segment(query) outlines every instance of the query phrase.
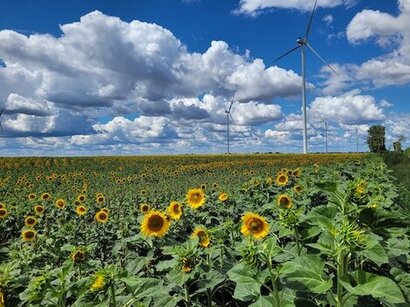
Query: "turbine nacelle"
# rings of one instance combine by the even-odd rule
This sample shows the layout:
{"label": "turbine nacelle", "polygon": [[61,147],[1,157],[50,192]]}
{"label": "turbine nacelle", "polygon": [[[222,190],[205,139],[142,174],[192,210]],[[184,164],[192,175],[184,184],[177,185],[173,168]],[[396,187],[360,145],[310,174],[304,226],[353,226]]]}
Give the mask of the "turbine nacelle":
{"label": "turbine nacelle", "polygon": [[305,38],[302,38],[300,37],[296,40],[297,44],[302,45],[306,45],[307,41]]}

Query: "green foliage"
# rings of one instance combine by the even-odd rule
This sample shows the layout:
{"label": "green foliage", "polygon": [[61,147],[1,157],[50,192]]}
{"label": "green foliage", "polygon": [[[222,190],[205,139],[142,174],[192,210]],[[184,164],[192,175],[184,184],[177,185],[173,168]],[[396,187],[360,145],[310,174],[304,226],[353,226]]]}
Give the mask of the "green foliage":
{"label": "green foliage", "polygon": [[[398,200],[399,195],[390,172],[379,156],[349,155],[286,155],[281,158],[258,155],[234,157],[167,157],[162,160],[157,157],[9,160],[0,165],[0,180],[1,200],[10,213],[0,220],[0,295],[5,297],[6,306],[246,306],[399,306],[409,304],[410,283],[409,222]],[[172,199],[182,204],[182,218],[177,220],[170,218],[170,227],[164,237],[146,237],[140,230],[145,216],[138,205],[145,203],[154,209],[165,213]],[[21,230],[30,228],[23,223],[26,216],[35,214],[32,207],[38,204],[45,206],[45,212],[37,216],[36,237],[32,242],[22,241]],[[258,223],[254,220],[245,225],[243,218],[248,211],[265,218],[270,229],[260,238],[243,235],[245,229],[256,231]],[[202,184],[205,188],[206,203],[196,210],[190,208],[186,200],[186,190]],[[199,226],[207,230],[210,245],[201,245],[202,237],[192,237],[193,230]],[[82,204],[89,209],[84,216],[77,216],[76,209],[79,194],[86,196]],[[103,207],[110,216],[105,223],[98,223],[95,216]],[[54,203],[59,197],[67,202],[65,209],[58,209]],[[274,183],[278,173],[288,176],[285,184]],[[284,206],[277,201],[284,193],[292,201]],[[52,194],[52,201],[40,200],[43,191]],[[96,193],[104,194],[104,203],[97,202]],[[390,160],[400,166],[403,160],[394,156]],[[223,202],[219,197],[224,191],[229,197]],[[30,193],[36,193],[34,201],[27,198]]]}
{"label": "green foliage", "polygon": [[369,147],[370,152],[375,152],[377,153],[386,151],[385,142],[385,127],[381,125],[374,125],[369,128],[368,133],[367,143]]}

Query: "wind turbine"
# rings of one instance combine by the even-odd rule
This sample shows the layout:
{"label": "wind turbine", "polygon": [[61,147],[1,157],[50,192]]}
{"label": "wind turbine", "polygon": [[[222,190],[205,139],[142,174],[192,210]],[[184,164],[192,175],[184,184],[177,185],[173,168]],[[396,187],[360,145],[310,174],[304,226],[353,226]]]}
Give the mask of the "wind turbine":
{"label": "wind turbine", "polygon": [[306,154],[308,150],[307,145],[307,126],[306,103],[306,83],[305,60],[305,48],[307,47],[325,64],[337,75],[336,71],[318,54],[308,42],[308,39],[313,19],[316,9],[318,0],[316,0],[309,21],[305,35],[305,37],[299,37],[296,41],[298,45],[284,54],[274,60],[273,63],[281,59],[296,50],[301,49],[302,73],[302,101],[303,123],[303,153]]}
{"label": "wind turbine", "polygon": [[227,118],[227,153],[230,154],[230,121],[231,119],[233,123],[233,119],[231,113],[232,106],[234,102],[235,95],[234,95],[227,110],[225,110],[225,111]]}

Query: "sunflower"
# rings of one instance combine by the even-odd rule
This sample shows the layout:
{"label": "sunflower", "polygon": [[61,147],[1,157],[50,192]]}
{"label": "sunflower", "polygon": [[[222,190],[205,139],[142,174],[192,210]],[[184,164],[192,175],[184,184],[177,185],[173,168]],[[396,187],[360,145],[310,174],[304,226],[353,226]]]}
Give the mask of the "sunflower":
{"label": "sunflower", "polygon": [[105,200],[105,197],[101,194],[99,195],[97,195],[96,200],[96,201],[98,204],[102,204]]}
{"label": "sunflower", "polygon": [[167,232],[170,226],[170,222],[167,219],[164,213],[160,212],[161,211],[152,210],[144,216],[143,220],[141,224],[141,230],[144,235],[148,236],[163,237]]}
{"label": "sunflower", "polygon": [[28,198],[30,201],[35,199],[36,198],[36,194],[34,193],[30,193],[28,196]]}
{"label": "sunflower", "polygon": [[104,210],[102,210],[98,211],[95,215],[95,220],[96,218],[97,222],[102,223],[106,223],[108,220],[109,216],[109,212],[108,212]]}
{"label": "sunflower", "polygon": [[285,186],[288,182],[288,175],[285,173],[279,173],[276,178],[276,183],[281,186]]}
{"label": "sunflower", "polygon": [[264,217],[261,216],[255,213],[247,212],[242,217],[243,224],[242,225],[241,229],[241,233],[246,236],[249,236],[251,233],[255,239],[262,239],[268,235],[269,231],[269,225]]}
{"label": "sunflower", "polygon": [[266,180],[266,184],[269,186],[271,186],[273,184],[274,180],[272,177],[268,177]]}
{"label": "sunflower", "polygon": [[105,284],[106,284],[105,277],[103,274],[97,274],[94,276],[94,280],[93,283],[90,288],[92,292],[93,291],[98,291],[104,288]]}
{"label": "sunflower", "polygon": [[45,192],[45,194],[44,192],[41,196],[41,200],[46,201],[48,201],[51,197],[50,193]]}
{"label": "sunflower", "polygon": [[29,242],[33,241],[36,237],[37,234],[35,230],[28,229],[30,230],[23,230],[22,235],[22,239],[27,242]]}
{"label": "sunflower", "polygon": [[205,195],[203,190],[201,189],[190,189],[187,194],[186,197],[188,204],[191,208],[196,209],[200,207],[204,204],[205,200]]}
{"label": "sunflower", "polygon": [[303,187],[300,185],[295,185],[293,188],[296,193],[299,194],[303,191]]}
{"label": "sunflower", "polygon": [[147,196],[148,194],[149,193],[145,190],[141,190],[140,194],[143,196]]}
{"label": "sunflower", "polygon": [[86,253],[85,250],[84,250],[80,248],[73,251],[71,255],[71,260],[76,263],[77,263],[81,262],[85,260]]}
{"label": "sunflower", "polygon": [[203,247],[208,247],[210,243],[210,238],[206,228],[201,227],[197,227],[193,232],[191,235],[192,238],[198,238],[199,240],[198,246],[199,245]]}
{"label": "sunflower", "polygon": [[140,211],[144,214],[148,213],[150,210],[150,206],[148,204],[144,203],[142,204],[140,204],[139,209],[140,207]]}
{"label": "sunflower", "polygon": [[213,183],[212,186],[213,190],[214,189],[218,188],[218,184],[217,183]]}
{"label": "sunflower", "polygon": [[2,203],[0,203],[0,209],[6,209],[6,205]]}
{"label": "sunflower", "polygon": [[27,216],[25,219],[25,225],[28,227],[34,227],[38,222],[36,218],[32,216]]}
{"label": "sunflower", "polygon": [[60,209],[64,209],[65,207],[65,201],[62,199],[57,199],[55,203],[55,206]]}
{"label": "sunflower", "polygon": [[292,174],[294,174],[292,175],[298,178],[301,176],[301,169],[299,168],[295,168],[297,169],[293,170]]}
{"label": "sunflower", "polygon": [[34,211],[36,215],[42,215],[45,209],[43,208],[45,207],[39,204],[34,206]]}
{"label": "sunflower", "polygon": [[193,262],[190,258],[185,257],[183,258],[182,259],[182,270],[186,273],[188,273],[192,271],[194,263],[193,265],[192,261]]}
{"label": "sunflower", "polygon": [[203,190],[205,190],[207,186],[206,184],[201,184],[200,188]]}
{"label": "sunflower", "polygon": [[224,202],[228,200],[228,194],[224,192],[222,193],[218,196],[219,201]]}
{"label": "sunflower", "polygon": [[77,199],[78,201],[83,202],[86,200],[86,196],[83,194],[79,194],[81,195],[78,195]]}
{"label": "sunflower", "polygon": [[280,194],[277,199],[277,202],[279,206],[287,209],[291,208],[293,204],[292,203],[292,199],[286,194]]}
{"label": "sunflower", "polygon": [[79,216],[83,216],[87,213],[88,209],[83,205],[80,205],[76,207],[76,214]]}
{"label": "sunflower", "polygon": [[181,218],[182,214],[182,207],[180,203],[176,201],[172,201],[168,207],[167,209],[168,215],[172,218],[176,220],[178,220]]}
{"label": "sunflower", "polygon": [[0,208],[0,219],[3,219],[7,217],[8,213],[7,209],[4,207],[2,208]]}

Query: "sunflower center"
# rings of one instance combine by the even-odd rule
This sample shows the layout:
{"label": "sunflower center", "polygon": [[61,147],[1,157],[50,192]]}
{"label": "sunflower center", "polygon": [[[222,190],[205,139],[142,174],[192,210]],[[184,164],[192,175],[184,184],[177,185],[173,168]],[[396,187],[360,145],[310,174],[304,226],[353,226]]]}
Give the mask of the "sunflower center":
{"label": "sunflower center", "polygon": [[104,212],[100,212],[99,215],[99,219],[102,220],[106,220],[107,218],[107,214]]}
{"label": "sunflower center", "polygon": [[153,216],[149,219],[148,226],[151,231],[158,231],[162,228],[164,224],[164,219],[163,221],[162,217],[155,215],[157,216]]}
{"label": "sunflower center", "polygon": [[284,176],[280,176],[279,179],[280,182],[283,183],[286,181],[286,177]]}
{"label": "sunflower center", "polygon": [[179,214],[180,213],[180,209],[178,204],[177,204],[173,206],[173,209],[174,213]]}
{"label": "sunflower center", "polygon": [[28,239],[30,239],[34,238],[35,234],[33,233],[35,232],[29,231],[25,233],[25,237]]}
{"label": "sunflower center", "polygon": [[201,241],[203,241],[206,237],[206,236],[205,232],[201,230],[202,231],[200,231],[197,233],[198,237],[200,240]]}
{"label": "sunflower center", "polygon": [[290,201],[289,198],[285,197],[281,197],[283,198],[280,198],[280,203],[281,205],[286,207],[290,205]]}
{"label": "sunflower center", "polygon": [[31,218],[27,219],[27,224],[29,224],[30,225],[35,223],[35,220]]}
{"label": "sunflower center", "polygon": [[259,230],[261,230],[263,225],[262,226],[262,222],[260,220],[252,219],[251,220],[249,223],[249,228],[252,233],[256,233],[261,231]]}
{"label": "sunflower center", "polygon": [[198,193],[194,193],[191,198],[193,202],[198,202],[200,199],[200,194]]}

